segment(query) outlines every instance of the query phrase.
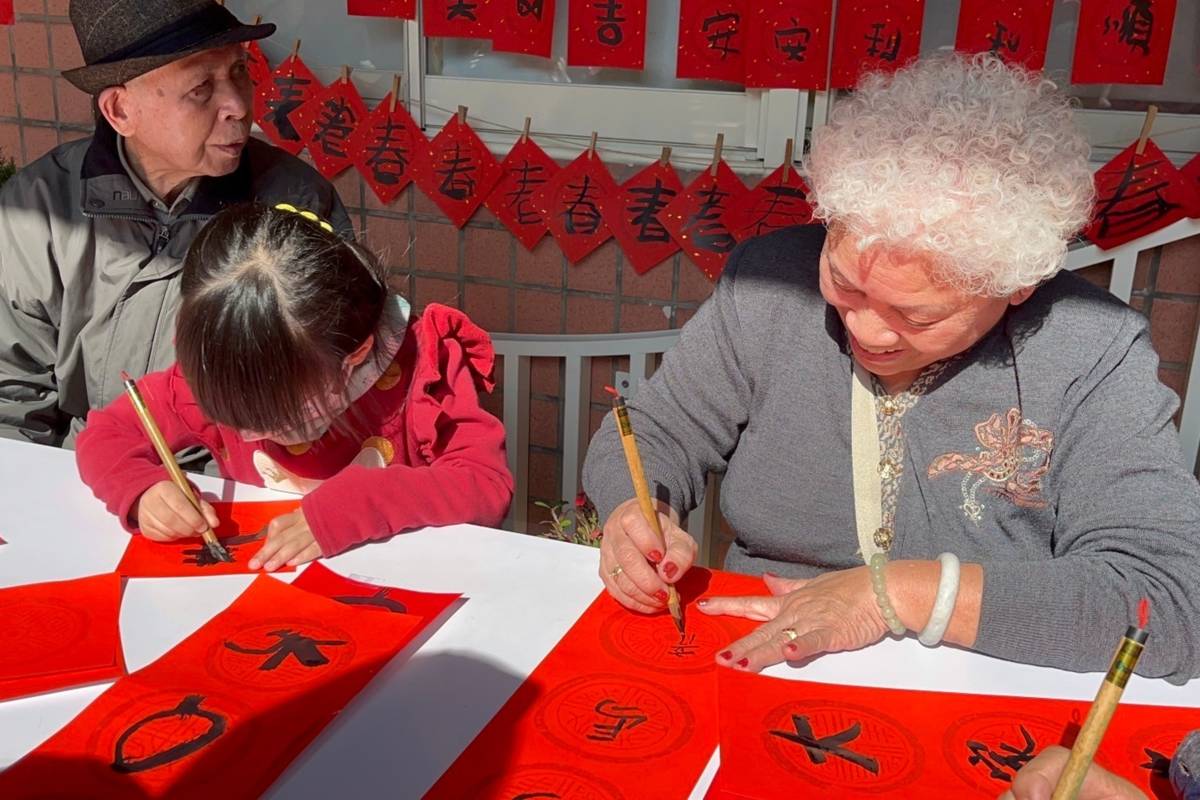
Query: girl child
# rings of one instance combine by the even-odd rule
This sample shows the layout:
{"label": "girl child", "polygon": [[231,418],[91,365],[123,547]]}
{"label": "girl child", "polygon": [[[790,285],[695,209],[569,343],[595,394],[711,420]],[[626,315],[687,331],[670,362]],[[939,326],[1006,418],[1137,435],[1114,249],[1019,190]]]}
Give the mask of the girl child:
{"label": "girl child", "polygon": [[[479,406],[478,389],[491,390],[494,354],[487,334],[456,309],[432,304],[418,317],[401,296],[390,291],[378,262],[362,247],[339,238],[326,222],[290,206],[239,205],[218,213],[193,242],[183,265],[175,366],[139,380],[139,389],[173,450],[200,444],[210,450],[224,477],[305,495],[298,510],[271,521],[264,545],[248,566],[270,570],[341,552],[352,546],[413,528],[461,523],[495,526],[504,518],[512,493],[502,423]],[[212,506],[202,503],[204,518],[193,510],[157,459],[128,397],[89,414],[87,427],[76,443],[81,478],[128,529],[160,541],[194,536],[218,522]]]}

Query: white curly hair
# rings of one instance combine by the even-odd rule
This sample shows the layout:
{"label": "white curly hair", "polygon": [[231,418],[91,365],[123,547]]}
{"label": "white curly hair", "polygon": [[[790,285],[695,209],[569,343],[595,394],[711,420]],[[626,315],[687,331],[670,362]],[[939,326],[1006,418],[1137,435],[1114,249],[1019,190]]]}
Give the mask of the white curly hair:
{"label": "white curly hair", "polygon": [[815,130],[804,168],[817,218],[856,237],[862,250],[876,245],[928,258],[938,278],[972,295],[1006,296],[1047,279],[1063,266],[1069,240],[1088,223],[1095,196],[1087,142],[1073,122],[1070,102],[1053,83],[1021,67],[1010,66],[988,53],[971,56],[940,52],[892,74],[866,74],[852,94],[835,105],[828,124]]}

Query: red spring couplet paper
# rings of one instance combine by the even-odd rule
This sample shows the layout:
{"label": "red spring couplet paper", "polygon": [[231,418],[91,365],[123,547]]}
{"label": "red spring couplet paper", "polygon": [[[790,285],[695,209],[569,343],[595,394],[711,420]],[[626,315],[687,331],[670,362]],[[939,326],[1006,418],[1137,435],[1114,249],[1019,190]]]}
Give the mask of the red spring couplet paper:
{"label": "red spring couplet paper", "polygon": [[553,179],[561,168],[531,137],[518,140],[501,165],[501,178],[485,201],[486,207],[499,219],[527,250],[532,250],[548,231],[547,219],[535,202],[534,198],[538,191]]}
{"label": "red spring couplet paper", "polygon": [[1180,172],[1184,179],[1185,184],[1190,188],[1192,196],[1187,215],[1194,218],[1200,218],[1200,155],[1197,155],[1181,168]]}
{"label": "red spring couplet paper", "polygon": [[416,0],[347,0],[347,15],[354,16],[391,17],[395,18],[416,19]]}
{"label": "red spring couplet paper", "polygon": [[1176,0],[1082,0],[1079,7],[1071,80],[1078,84],[1095,83],[1162,84],[1168,59],[1176,8]]}
{"label": "red spring couplet paper", "polygon": [[[719,675],[721,767],[712,797],[767,799],[777,797],[836,798],[867,796],[906,798],[918,797],[995,798],[1009,788],[1016,772],[1049,744],[1071,744],[1091,704],[1087,702],[856,687],[787,680],[722,669]],[[1200,710],[1123,704],[1118,707],[1095,760],[1152,795],[1166,786],[1165,766],[1181,740],[1198,725]]]}
{"label": "red spring couplet paper", "polygon": [[296,128],[307,147],[317,169],[326,179],[332,179],[353,164],[353,152],[350,145],[354,134],[364,123],[368,116],[367,108],[353,82],[346,80],[338,80],[325,89],[303,106],[295,116]]}
{"label": "red spring couplet paper", "polygon": [[838,3],[834,37],[831,88],[852,88],[864,72],[892,72],[919,56],[925,0],[842,0]]}
{"label": "red spring couplet paper", "polygon": [[268,60],[257,41],[251,41],[244,45],[247,56],[246,62],[248,75],[252,84],[256,89],[265,82],[269,80],[272,71]]}
{"label": "red spring couplet paper", "polygon": [[490,193],[501,176],[500,166],[487,146],[467,123],[459,121],[458,115],[453,115],[429,145],[429,157],[418,161],[412,166],[413,178],[417,185],[458,228],[462,228]]}
{"label": "red spring couplet paper", "polygon": [[0,589],[0,700],[109,680],[125,674],[119,627],[121,580],[119,575],[112,573],[79,579],[26,585]]}
{"label": "red spring couplet paper", "polygon": [[[200,537],[158,543],[141,535],[133,535],[116,571],[122,576],[139,578],[205,576],[249,573],[248,562],[261,547],[266,526],[275,518],[292,512],[300,507],[300,500],[287,501],[212,503],[220,522],[215,532],[233,559],[233,563],[214,560]],[[294,571],[287,566],[280,571]]]}
{"label": "red spring couplet paper", "polygon": [[604,218],[635,271],[644,274],[679,251],[679,246],[665,226],[663,219],[663,211],[685,189],[672,164],[656,161],[625,182],[617,191],[607,197],[603,205]]}
{"label": "red spring couplet paper", "polygon": [[807,200],[808,187],[792,165],[786,164],[779,167],[756,187],[736,201],[723,218],[723,222],[739,242],[783,228],[811,223],[813,211]]}
{"label": "red spring couplet paper", "polygon": [[1102,248],[1109,249],[1167,226],[1187,216],[1194,202],[1194,196],[1184,176],[1152,140],[1147,140],[1143,153],[1136,155],[1136,143],[1130,145],[1094,174],[1097,197],[1092,220],[1083,235]]}
{"label": "red spring couplet paper", "polygon": [[15,24],[15,19],[14,4],[13,0],[0,0],[0,25],[10,26]]}
{"label": "red spring couplet paper", "polygon": [[381,202],[386,205],[396,199],[413,180],[413,165],[428,158],[429,143],[418,123],[412,118],[403,101],[398,100],[393,108],[390,92],[353,135],[349,147],[355,166]]}
{"label": "red spring couplet paper", "polygon": [[746,620],[702,615],[690,605],[700,595],[762,594],[766,590],[759,579],[695,569],[679,583],[681,598],[688,606],[685,612],[686,632],[681,636],[668,615],[643,616],[627,611],[606,594],[598,598],[424,798],[428,800],[511,800],[515,797],[614,800],[686,798],[716,746],[715,655],[758,624]]}
{"label": "red spring couplet paper", "polygon": [[420,592],[355,580],[341,575],[329,569],[318,561],[307,566],[304,572],[290,585],[361,609],[412,615],[421,619],[423,625],[435,620],[460,598],[461,594],[445,594]]}
{"label": "red spring couplet paper", "polygon": [[1040,71],[1044,65],[1050,30],[1054,0],[1011,0],[1000,4],[992,0],[962,0],[959,15],[955,49],[963,53],[992,52],[1006,62],[1022,64],[1031,70]]}
{"label": "red spring couplet paper", "polygon": [[681,0],[676,77],[683,79],[704,79],[743,83],[745,70],[744,0]]}
{"label": "red spring couplet paper", "polygon": [[298,56],[292,55],[286,59],[261,83],[256,87],[254,97],[254,113],[256,121],[273,144],[294,155],[299,154],[305,146],[302,136],[296,127],[295,114],[308,101],[320,93],[323,87],[321,83]]}
{"label": "red spring couplet paper", "polygon": [[512,52],[549,58],[552,54],[556,5],[556,0],[491,0],[490,8],[495,21],[492,39],[493,50],[497,52]]}
{"label": "red spring couplet paper", "polygon": [[826,78],[832,20],[832,0],[747,0],[745,86],[758,88],[825,89],[827,84]]}
{"label": "red spring couplet paper", "polygon": [[424,35],[432,37],[484,38],[490,38],[493,30],[493,22],[489,4],[494,0],[422,0]]}
{"label": "red spring couplet paper", "polygon": [[617,185],[598,153],[585,151],[536,193],[534,201],[536,207],[546,220],[549,229],[570,264],[577,263],[609,239],[613,234],[604,219],[602,209],[606,199],[617,190]]}
{"label": "red spring couplet paper", "polygon": [[716,281],[737,241],[724,220],[725,215],[747,192],[747,188],[723,160],[718,163],[717,175],[713,176],[710,169],[704,170],[663,212],[662,220],[689,259],[712,281]]}
{"label": "red spring couplet paper", "polygon": [[421,618],[405,614],[373,613],[261,576],[232,604],[155,662],[117,682],[64,728],[4,773],[0,773],[0,796],[9,799],[44,797],[48,786],[60,797],[208,799],[216,797],[258,797],[286,767],[421,628]]}
{"label": "red spring couplet paper", "polygon": [[644,67],[647,17],[647,0],[569,0],[568,51],[567,62],[569,66],[592,67],[614,67],[640,70]]}

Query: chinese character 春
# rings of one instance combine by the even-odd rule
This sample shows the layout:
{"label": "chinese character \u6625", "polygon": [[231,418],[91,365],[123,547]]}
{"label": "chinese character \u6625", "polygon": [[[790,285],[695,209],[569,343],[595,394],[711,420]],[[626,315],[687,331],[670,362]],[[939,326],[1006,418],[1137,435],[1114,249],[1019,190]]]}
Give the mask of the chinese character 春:
{"label": "chinese character \u6625", "polygon": [[311,81],[291,75],[277,75],[272,80],[279,89],[279,96],[267,99],[267,112],[264,116],[264,121],[275,126],[281,139],[288,141],[300,141],[301,138],[289,116],[303,104],[303,92],[300,87],[307,86]]}
{"label": "chinese character \u6625", "polygon": [[1120,20],[1105,18],[1104,34],[1116,32],[1118,41],[1141,51],[1143,55],[1149,55],[1154,19],[1152,9],[1152,0],[1129,0],[1128,6],[1124,9]]}
{"label": "chinese character \u6625", "polygon": [[808,46],[812,35],[810,29],[800,26],[797,18],[791,17],[791,28],[781,28],[776,30],[774,34],[775,48],[785,55],[788,61],[804,61]]}
{"label": "chinese character \u6625", "polygon": [[988,767],[991,778],[1007,782],[1011,782],[1019,770],[1033,758],[1037,743],[1023,725],[1018,728],[1025,742],[1021,748],[1001,742],[998,751],[981,742],[969,741],[965,743],[972,754],[968,759],[970,766],[982,763]]}
{"label": "chinese character \u6625", "polygon": [[584,175],[580,183],[568,184],[568,188],[576,194],[567,203],[563,214],[565,218],[564,229],[568,234],[589,235],[599,232],[602,221],[602,215],[597,203],[597,188],[593,183],[590,176]]}
{"label": "chinese character \u6625", "polygon": [[340,158],[348,158],[345,148],[347,141],[358,122],[354,111],[345,98],[337,97],[328,100],[322,105],[313,141],[319,144],[324,155]]}
{"label": "chinese character \u6625", "polygon": [[684,230],[690,234],[693,243],[698,249],[718,253],[728,253],[736,244],[736,240],[726,227],[720,220],[727,208],[724,202],[731,194],[721,190],[715,183],[701,193],[702,203],[685,223]]}
{"label": "chinese character \u6625", "polygon": [[704,19],[702,23],[702,30],[708,43],[709,50],[719,54],[722,61],[729,56],[741,52],[733,46],[733,39],[737,35],[740,23],[740,15],[734,11],[726,11],[718,10],[715,14]]}
{"label": "chinese character \u6625", "polygon": [[410,154],[403,139],[404,125],[393,122],[391,118],[387,118],[383,123],[375,127],[373,140],[367,151],[368,155],[366,164],[371,170],[374,180],[381,185],[390,186],[399,183],[408,166]]}
{"label": "chinese character \u6625", "polygon": [[532,205],[532,198],[536,187],[547,182],[547,178],[539,176],[546,171],[544,166],[531,163],[527,159],[513,171],[516,176],[516,184],[513,189],[506,193],[507,205],[514,209],[517,225],[534,225],[542,222],[542,216]]}
{"label": "chinese character \u6625", "polygon": [[769,186],[765,188],[768,198],[763,209],[755,208],[756,218],[748,228],[752,230],[752,236],[759,236],[776,229],[811,222],[811,209],[808,205],[806,192],[800,184]]}
{"label": "chinese character \u6625", "polygon": [[275,644],[260,649],[248,648],[229,641],[224,642],[226,648],[240,654],[253,655],[270,655],[258,669],[268,671],[276,669],[290,656],[305,667],[312,668],[327,664],[330,660],[318,649],[323,646],[328,647],[347,645],[346,641],[330,640],[316,640],[291,630],[270,631],[268,635],[278,640]]}
{"label": "chinese character \u6625", "polygon": [[653,186],[630,188],[630,194],[636,196],[634,202],[625,209],[630,216],[630,223],[637,228],[636,238],[639,243],[664,243],[670,241],[670,235],[660,220],[658,215],[676,195],[676,191],[664,185],[660,179],[656,178]]}
{"label": "chinese character \u6625", "polygon": [[629,19],[618,14],[624,9],[621,0],[599,0],[592,3],[592,7],[601,12],[595,19],[599,24],[597,31],[598,40],[603,44],[615,47],[622,43],[624,36],[622,24]]}
{"label": "chinese character \u6625", "polygon": [[1161,192],[1169,186],[1169,181],[1162,179],[1152,183],[1155,178],[1153,172],[1162,162],[1155,161],[1139,164],[1137,157],[1132,157],[1121,178],[1111,195],[1099,198],[1096,217],[1100,224],[1098,234],[1102,237],[1138,227],[1160,218],[1180,206],[1164,198]]}
{"label": "chinese character \u6625", "polygon": [[856,722],[845,730],[825,737],[816,737],[807,716],[792,715],[791,720],[795,731],[770,731],[771,735],[799,744],[803,746],[811,762],[816,765],[826,764],[828,755],[834,756],[856,765],[876,775],[880,774],[877,760],[851,750],[842,746],[857,738],[861,732],[861,725]]}
{"label": "chinese character \u6625", "polygon": [[866,55],[889,61],[896,61],[901,43],[901,32],[898,28],[894,33],[887,36],[883,35],[884,23],[872,23],[872,33],[864,37],[870,43]]}
{"label": "chinese character \u6625", "polygon": [[476,171],[476,167],[472,164],[470,155],[463,155],[461,144],[455,141],[452,154],[449,150],[442,152],[442,169],[435,170],[435,174],[442,176],[443,180],[439,186],[439,191],[444,195],[455,201],[462,201],[468,199],[474,194],[476,183],[470,174]]}
{"label": "chinese character \u6625", "polygon": [[616,741],[623,732],[630,730],[648,721],[648,717],[643,714],[640,709],[634,706],[619,706],[613,699],[603,699],[593,709],[606,721],[600,721],[593,723],[593,733],[589,734],[587,738],[598,741]]}

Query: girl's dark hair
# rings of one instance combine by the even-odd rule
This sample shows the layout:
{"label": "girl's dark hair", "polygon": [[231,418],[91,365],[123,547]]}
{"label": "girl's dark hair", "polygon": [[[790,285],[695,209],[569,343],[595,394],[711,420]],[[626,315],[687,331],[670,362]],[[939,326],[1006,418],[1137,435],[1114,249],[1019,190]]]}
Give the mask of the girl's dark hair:
{"label": "girl's dark hair", "polygon": [[179,365],[202,411],[211,420],[228,427],[265,433],[302,430],[312,417],[314,405],[323,414],[331,415],[328,397],[346,389],[342,361],[378,329],[389,292],[381,266],[367,250],[332,233],[299,214],[256,204],[241,204],[221,211],[205,226],[189,248],[182,272],[182,300],[176,331],[176,348]]}

